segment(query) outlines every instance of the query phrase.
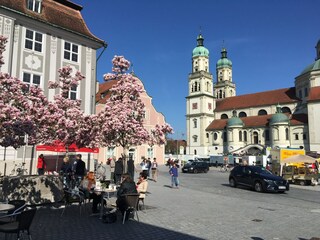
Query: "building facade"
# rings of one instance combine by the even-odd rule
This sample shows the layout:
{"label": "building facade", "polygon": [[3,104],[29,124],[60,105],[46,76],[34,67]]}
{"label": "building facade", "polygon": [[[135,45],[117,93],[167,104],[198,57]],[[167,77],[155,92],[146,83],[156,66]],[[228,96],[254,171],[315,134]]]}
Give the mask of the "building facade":
{"label": "building facade", "polygon": [[[5,36],[9,39],[4,54],[5,63],[0,70],[20,79],[27,84],[40,86],[49,100],[53,100],[54,95],[58,94],[60,90],[48,89],[48,80],[55,81],[58,77],[58,69],[69,64],[75,70],[79,70],[85,77],[78,87],[71,90],[68,96],[72,99],[82,99],[81,108],[87,114],[95,113],[95,104],[94,99],[96,92],[96,53],[97,49],[108,46],[105,42],[92,34],[89,30],[81,14],[82,7],[76,4],[66,0],[1,0],[0,11],[0,34]],[[17,150],[9,148],[6,149],[0,148],[0,156],[4,156],[8,160],[15,160],[22,159],[24,154],[22,148]],[[28,159],[34,158],[36,154],[33,147],[27,146],[25,156]]]}
{"label": "building facade", "polygon": [[[199,38],[204,39],[199,34],[197,46],[192,53],[192,72],[189,76],[189,93],[187,97],[187,112],[186,116],[187,128],[187,153],[196,155],[205,156],[216,154],[227,154],[231,153],[242,154],[254,153],[268,146],[274,148],[297,148],[320,152],[320,127],[316,123],[320,116],[320,40],[316,46],[316,60],[308,66],[297,76],[293,87],[243,95],[236,96],[236,88],[232,76],[232,62],[227,57],[227,51],[224,47],[221,52],[221,58],[217,61],[216,68],[217,81],[213,82],[213,77],[209,74],[209,52],[203,45],[199,45]],[[195,67],[199,62],[198,58],[208,64],[203,67]],[[213,86],[210,90],[207,86]]]}
{"label": "building facade", "polygon": [[[142,157],[150,158],[152,159],[156,157],[158,163],[163,164],[165,160],[164,158],[165,150],[165,145],[159,145],[149,146],[148,144],[144,144],[139,146],[131,146],[129,149],[129,157],[133,159],[135,163],[139,163]],[[161,125],[165,125],[165,119],[163,114],[158,112],[155,108],[152,103],[152,99],[147,93],[144,88],[143,91],[140,95],[140,97],[145,106],[145,111],[144,126],[149,132],[155,128],[156,124]],[[96,111],[97,113],[101,112],[104,108],[106,101],[110,96],[109,89],[117,82],[114,80],[108,81],[99,85],[99,90],[96,96]],[[99,149],[99,154],[96,154],[95,157],[99,162],[105,163],[107,159],[114,156],[117,158],[121,157],[123,151],[122,147],[108,147]],[[143,82],[139,79],[141,86],[143,86]]]}

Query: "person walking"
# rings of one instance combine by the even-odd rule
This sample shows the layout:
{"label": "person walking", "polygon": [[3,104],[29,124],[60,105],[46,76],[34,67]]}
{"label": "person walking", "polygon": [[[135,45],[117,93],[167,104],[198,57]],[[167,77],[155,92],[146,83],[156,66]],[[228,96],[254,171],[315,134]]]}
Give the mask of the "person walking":
{"label": "person walking", "polygon": [[146,162],[147,172],[148,179],[150,177],[151,163],[151,161],[149,157]]}
{"label": "person walking", "polygon": [[46,165],[45,163],[43,154],[40,154],[38,158],[37,168],[38,172],[38,175],[44,175],[44,173]]}
{"label": "person walking", "polygon": [[114,172],[115,176],[115,182],[118,186],[119,185],[121,180],[121,176],[123,173],[123,164],[121,156],[115,163],[115,168]]}
{"label": "person walking", "polygon": [[174,185],[176,188],[179,188],[178,170],[176,163],[173,163],[172,167],[170,168],[169,172],[171,176],[171,186],[173,189]]}
{"label": "person walking", "polygon": [[151,168],[152,174],[152,178],[154,182],[157,182],[158,172],[158,164],[155,157],[154,156]]}
{"label": "person walking", "polygon": [[133,161],[132,156],[130,156],[128,161],[127,164],[127,171],[131,178],[132,179],[134,179],[135,168],[134,163],[134,159]]}

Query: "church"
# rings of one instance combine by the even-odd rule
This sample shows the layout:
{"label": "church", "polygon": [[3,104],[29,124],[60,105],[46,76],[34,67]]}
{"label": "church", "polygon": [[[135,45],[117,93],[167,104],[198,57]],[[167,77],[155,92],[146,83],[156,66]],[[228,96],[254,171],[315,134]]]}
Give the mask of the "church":
{"label": "church", "polygon": [[227,57],[227,48],[222,48],[221,57],[216,64],[216,82],[210,70],[209,51],[204,45],[204,38],[200,33],[197,38],[197,45],[192,52],[192,71],[189,75],[188,88],[188,95],[186,99],[187,150],[187,154],[201,156],[205,156],[221,154],[256,154],[265,147],[278,148],[296,148],[320,153],[320,125],[316,123],[320,116],[320,39],[316,46],[316,58],[312,63],[303,69],[295,79],[294,86],[286,88],[236,96],[236,84],[233,82],[232,67],[232,61]]}

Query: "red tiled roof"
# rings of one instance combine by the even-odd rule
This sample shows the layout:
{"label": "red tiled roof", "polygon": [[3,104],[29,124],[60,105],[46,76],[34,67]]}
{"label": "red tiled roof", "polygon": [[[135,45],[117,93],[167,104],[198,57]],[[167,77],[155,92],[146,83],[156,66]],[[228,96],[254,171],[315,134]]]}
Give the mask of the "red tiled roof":
{"label": "red tiled roof", "polygon": [[99,84],[99,90],[96,94],[95,99],[96,104],[105,104],[107,99],[111,96],[110,95],[109,89],[111,89],[113,85],[118,81],[114,80],[110,80],[112,81],[108,81],[101,84]]}
{"label": "red tiled roof", "polygon": [[262,106],[279,104],[288,103],[299,101],[295,94],[295,88],[293,87],[291,88],[287,88],[274,90],[238,96],[226,98],[225,99],[217,100],[216,107],[216,111],[222,111],[236,109],[241,109],[245,108]]}
{"label": "red tiled roof", "polygon": [[16,11],[31,18],[44,22],[51,25],[60,27],[67,30],[72,31],[73,33],[82,35],[102,45],[107,44],[102,40],[93,35],[88,28],[80,12],[82,9],[82,7],[69,1],[65,0],[43,0],[42,3],[41,13],[37,13],[27,9],[27,1],[23,0],[1,0],[0,7],[5,7]]}
{"label": "red tiled roof", "polygon": [[314,101],[319,101],[320,99],[320,86],[316,87],[313,87],[311,88],[309,93],[308,100],[309,102]]}
{"label": "red tiled roof", "polygon": [[[272,117],[272,114],[268,114],[270,115],[253,116],[241,118],[244,124],[244,127],[264,127],[268,126],[270,118]],[[225,128],[227,124],[227,119],[217,119],[213,121],[212,121],[208,127],[207,126],[206,131],[220,130]],[[295,115],[291,115],[290,124],[291,125],[300,125],[305,124],[308,122],[308,118],[307,114],[293,114]]]}

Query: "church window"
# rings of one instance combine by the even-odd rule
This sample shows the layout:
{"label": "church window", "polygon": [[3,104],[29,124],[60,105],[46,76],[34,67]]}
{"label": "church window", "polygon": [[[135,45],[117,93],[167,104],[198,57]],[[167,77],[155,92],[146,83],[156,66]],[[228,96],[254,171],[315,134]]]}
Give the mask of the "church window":
{"label": "church window", "polygon": [[244,131],[244,141],[247,142],[247,131]]}
{"label": "church window", "polygon": [[258,116],[265,115],[267,115],[267,111],[263,109],[262,109],[258,111]]}
{"label": "church window", "polygon": [[242,111],[242,112],[239,113],[239,118],[247,117],[247,114],[246,113]]}
{"label": "church window", "polygon": [[199,63],[196,61],[195,64],[196,65]]}
{"label": "church window", "polygon": [[219,93],[219,98],[222,98],[222,90],[220,90]]}
{"label": "church window", "polygon": [[282,113],[287,113],[291,114],[291,111],[289,107],[282,107],[281,109]]}
{"label": "church window", "polygon": [[212,104],[210,103],[208,103],[208,109],[211,110],[212,110]]}
{"label": "church window", "polygon": [[193,119],[194,127],[195,128],[197,128],[197,119]]}
{"label": "church window", "polygon": [[195,68],[195,72],[199,71],[198,70],[198,68]]}
{"label": "church window", "polygon": [[223,142],[227,142],[227,132],[225,132],[227,131],[223,132]]}
{"label": "church window", "polygon": [[192,109],[197,109],[197,103],[193,103],[192,105]]}
{"label": "church window", "polygon": [[216,133],[214,133],[213,137],[215,141],[218,139],[218,134]]}
{"label": "church window", "polygon": [[300,134],[296,133],[293,135],[295,136],[295,140],[299,140],[299,135]]}
{"label": "church window", "polygon": [[221,119],[228,119],[228,115],[226,114],[222,114],[221,117]]}
{"label": "church window", "polygon": [[198,83],[198,91],[200,91],[200,83]]}
{"label": "church window", "polygon": [[285,130],[285,134],[286,140],[289,140],[289,129],[287,127]]}
{"label": "church window", "polygon": [[265,141],[270,141],[270,137],[269,130],[265,130]]}
{"label": "church window", "polygon": [[239,131],[239,141],[242,141],[242,131]]}
{"label": "church window", "polygon": [[209,142],[209,133],[206,133],[207,142]]}
{"label": "church window", "polygon": [[306,140],[307,138],[306,134],[304,132],[303,134],[303,140]]}
{"label": "church window", "polygon": [[194,151],[194,155],[197,155],[197,150],[195,149]]}
{"label": "church window", "polygon": [[306,88],[304,89],[305,93],[305,97],[308,97],[308,88]]}
{"label": "church window", "polygon": [[255,132],[253,134],[253,142],[254,144],[258,144],[259,143],[259,139],[258,134],[259,133]]}
{"label": "church window", "polygon": [[302,98],[302,90],[300,88],[299,93],[299,98]]}

